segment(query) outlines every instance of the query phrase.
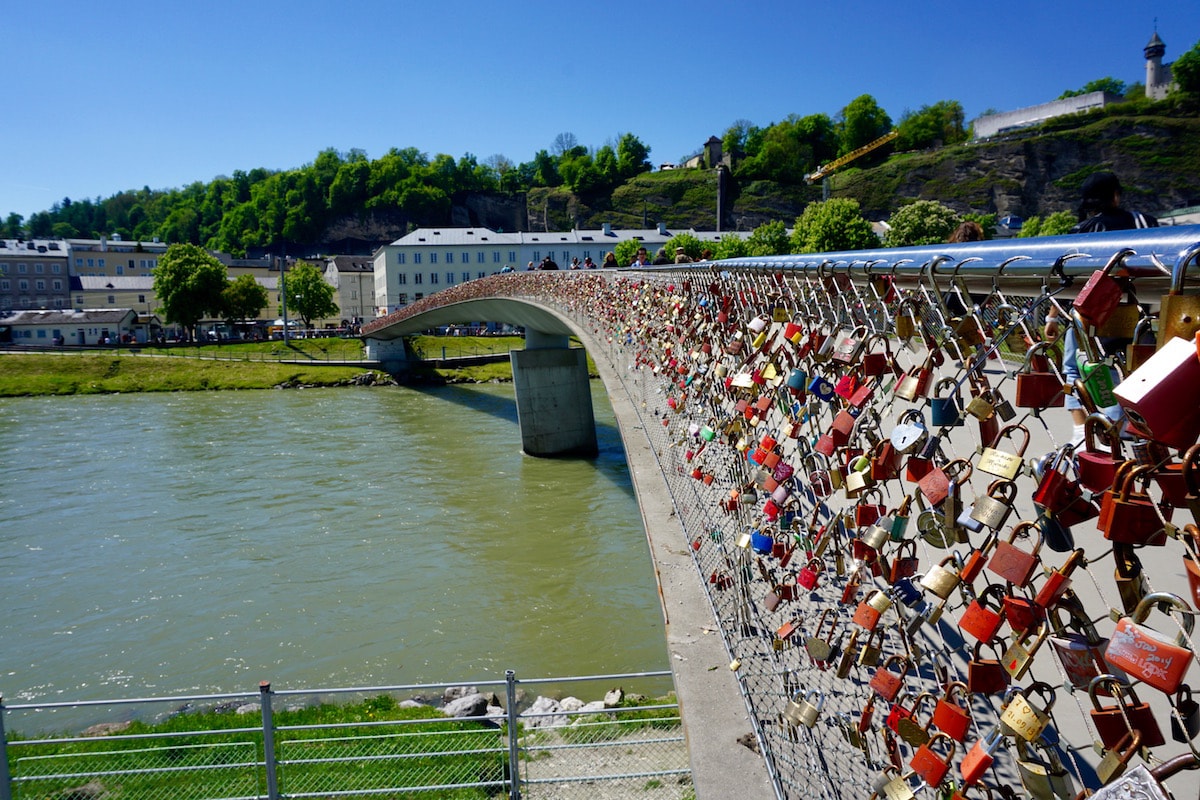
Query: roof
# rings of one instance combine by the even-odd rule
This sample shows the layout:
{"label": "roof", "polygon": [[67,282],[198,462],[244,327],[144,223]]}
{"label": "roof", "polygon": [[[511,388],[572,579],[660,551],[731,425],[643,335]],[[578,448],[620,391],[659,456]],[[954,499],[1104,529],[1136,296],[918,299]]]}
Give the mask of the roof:
{"label": "roof", "polygon": [[86,291],[101,291],[105,290],[126,291],[153,291],[154,276],[73,276],[72,284],[77,277],[79,283],[78,289]]}
{"label": "roof", "polygon": [[447,227],[445,228],[420,228],[393,242],[392,245],[405,246],[456,246],[487,243],[492,244],[504,243],[511,244],[520,244],[520,234],[498,233],[488,228],[457,228]]}
{"label": "roof", "polygon": [[656,244],[665,243],[679,233],[686,233],[701,241],[714,242],[731,235],[740,238],[748,236],[750,232],[696,231],[691,229],[660,232],[659,228],[637,229],[589,229],[565,231],[498,233],[486,228],[437,228],[433,229],[419,229],[391,243],[391,246],[420,246],[439,247],[476,244],[543,245],[574,245],[594,243],[613,243],[634,239]]}
{"label": "roof", "polygon": [[125,321],[129,316],[137,316],[132,309],[85,309],[80,311],[67,309],[61,310],[18,310],[5,317],[0,317],[0,321],[7,325],[47,325],[118,324]]}
{"label": "roof", "polygon": [[29,255],[39,257],[61,257],[66,258],[67,252],[61,240],[38,239],[23,240],[19,239],[0,239],[0,256],[16,256]]}
{"label": "roof", "polygon": [[374,272],[374,262],[369,256],[350,256],[340,255],[328,258],[326,263],[332,263],[339,273],[351,273]]}

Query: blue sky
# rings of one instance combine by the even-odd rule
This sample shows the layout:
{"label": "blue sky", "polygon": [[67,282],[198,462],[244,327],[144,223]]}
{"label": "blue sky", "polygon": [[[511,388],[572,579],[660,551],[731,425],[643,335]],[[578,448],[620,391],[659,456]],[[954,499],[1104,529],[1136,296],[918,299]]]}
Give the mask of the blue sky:
{"label": "blue sky", "polygon": [[1195,0],[1116,0],[971,3],[850,0],[835,4],[774,0],[739,3],[692,0],[521,2],[344,0],[338,4],[298,0],[211,0],[190,4],[141,0],[43,0],[7,15],[3,51],[8,101],[0,112],[0,213],[32,214],[64,198],[106,197],[124,189],[177,187],[256,167],[287,169],[311,162],[322,148],[363,149],[372,159],[395,147],[485,159],[494,154],[525,162],[565,131],[593,149],[631,131],[651,148],[651,162],[676,161],[742,118],[762,127],[792,114],[824,113],[833,117],[858,94],[870,93],[893,118],[940,100],[959,100],[968,116],[1038,104],[1105,75],[1131,83],[1144,80],[1143,48],[1157,25],[1170,61],[1200,40],[1200,3]]}

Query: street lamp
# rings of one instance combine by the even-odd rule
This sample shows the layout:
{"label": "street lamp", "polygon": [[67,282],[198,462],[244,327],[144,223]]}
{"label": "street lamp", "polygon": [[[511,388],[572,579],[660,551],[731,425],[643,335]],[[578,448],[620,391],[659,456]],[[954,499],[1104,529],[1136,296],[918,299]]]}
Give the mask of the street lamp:
{"label": "street lamp", "polygon": [[286,270],[286,254],[280,258],[280,292],[282,309],[283,329],[283,339],[285,346],[289,339],[288,318],[287,309]]}

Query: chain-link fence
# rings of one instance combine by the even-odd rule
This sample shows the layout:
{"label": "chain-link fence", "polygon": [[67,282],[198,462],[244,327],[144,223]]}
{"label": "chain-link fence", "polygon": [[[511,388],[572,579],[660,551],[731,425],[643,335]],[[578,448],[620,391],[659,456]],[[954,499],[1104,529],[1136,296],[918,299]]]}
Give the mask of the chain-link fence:
{"label": "chain-link fence", "polygon": [[[672,800],[694,798],[678,707],[669,691],[663,700],[614,687],[631,684],[659,692],[670,685],[668,672],[520,681],[509,671],[506,680],[463,687],[447,684],[273,692],[267,684],[257,693],[0,706],[1,729],[7,729],[5,758],[0,761],[0,799],[15,800],[30,798],[126,797],[153,800],[355,796],[480,798],[497,797],[544,799],[654,797]],[[88,719],[103,719],[77,735],[46,735],[21,732]],[[472,708],[465,716],[447,716],[441,704],[454,701]],[[584,703],[567,693],[604,698]],[[195,712],[207,712],[200,726]]]}

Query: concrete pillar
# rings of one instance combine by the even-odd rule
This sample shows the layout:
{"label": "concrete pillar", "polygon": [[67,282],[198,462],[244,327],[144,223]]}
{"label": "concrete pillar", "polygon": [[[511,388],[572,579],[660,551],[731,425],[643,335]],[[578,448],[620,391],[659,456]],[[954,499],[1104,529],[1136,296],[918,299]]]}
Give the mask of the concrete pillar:
{"label": "concrete pillar", "polygon": [[365,356],[367,360],[380,362],[383,370],[394,376],[407,368],[408,360],[404,338],[386,339],[376,339],[367,337],[364,342]]}
{"label": "concrete pillar", "polygon": [[523,452],[532,456],[574,456],[593,457],[599,454],[585,350],[578,348],[543,348],[538,349],[514,350],[510,352]]}

